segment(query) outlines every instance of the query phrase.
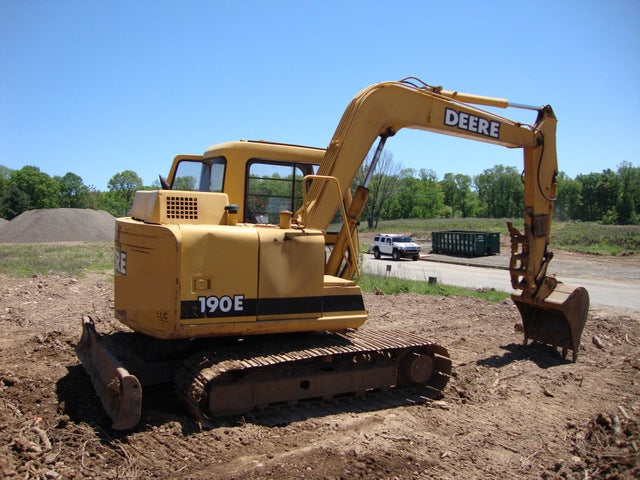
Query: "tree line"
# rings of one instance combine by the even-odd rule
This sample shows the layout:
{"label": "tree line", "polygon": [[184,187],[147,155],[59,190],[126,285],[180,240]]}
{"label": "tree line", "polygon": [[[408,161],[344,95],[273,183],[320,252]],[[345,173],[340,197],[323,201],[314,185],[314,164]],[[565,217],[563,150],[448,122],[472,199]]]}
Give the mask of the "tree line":
{"label": "tree line", "polygon": [[[409,218],[452,218],[456,217],[513,218],[522,217],[524,213],[524,186],[521,172],[512,166],[496,165],[475,176],[447,173],[440,180],[432,169],[403,169],[393,161],[392,153],[384,151],[369,185],[370,191],[369,200],[362,215],[369,229],[376,228],[379,220],[387,220]],[[559,220],[597,221],[606,224],[640,224],[640,168],[624,161],[615,171],[607,169],[599,173],[581,174],[572,179],[563,172],[558,173],[554,217]],[[368,167],[368,160],[360,170],[358,177],[362,180]]]}
{"label": "tree line", "polygon": [[145,188],[141,179],[135,172],[128,170],[115,174],[108,182],[108,190],[103,192],[96,189],[92,186],[85,185],[81,177],[71,171],[62,176],[50,176],[35,166],[26,166],[18,170],[12,170],[0,164],[0,218],[10,220],[27,210],[50,208],[86,208],[107,211],[115,216],[125,216],[129,211],[135,191]]}
{"label": "tree line", "polygon": [[[496,218],[522,217],[524,192],[521,173],[515,167],[496,165],[475,176],[447,173],[440,180],[432,169],[404,169],[394,161],[391,153],[385,150],[369,183],[370,197],[362,216],[370,229],[376,228],[380,220],[411,218],[489,217]],[[117,217],[128,214],[136,189],[160,188],[158,183],[145,188],[141,179],[134,171],[128,170],[117,173],[109,180],[107,191],[100,191],[84,184],[81,177],[73,173],[51,177],[35,166],[27,166],[15,171],[0,165],[0,217],[10,220],[26,210],[45,208],[87,208],[105,210]],[[558,184],[554,215],[557,220],[597,221],[607,224],[640,224],[640,168],[624,161],[615,171],[608,169],[598,173],[581,174],[572,179],[561,171],[557,178]],[[364,163],[354,184],[364,178],[368,162]]]}

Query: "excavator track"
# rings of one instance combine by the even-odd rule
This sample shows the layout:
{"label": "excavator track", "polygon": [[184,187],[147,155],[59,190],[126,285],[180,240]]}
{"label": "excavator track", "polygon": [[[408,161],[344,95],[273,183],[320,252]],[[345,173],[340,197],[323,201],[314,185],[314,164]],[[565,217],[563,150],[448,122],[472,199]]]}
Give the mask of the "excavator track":
{"label": "excavator track", "polygon": [[244,338],[233,344],[229,344],[195,354],[179,364],[173,383],[195,416],[207,418],[244,414],[253,410],[277,404],[293,404],[299,401],[313,399],[329,399],[336,396],[364,393],[371,390],[418,385],[425,386],[440,394],[448,381],[451,371],[451,361],[445,348],[419,336],[400,332],[364,332],[359,330],[340,333],[329,332],[289,335],[274,335],[267,338]]}
{"label": "excavator track", "polygon": [[201,339],[194,341],[164,341],[130,332],[118,332],[102,335],[97,332],[91,318],[85,317],[83,321],[83,333],[76,350],[115,429],[132,429],[140,422],[144,386],[173,383],[179,395],[195,417],[200,419],[245,414],[259,408],[279,404],[294,404],[299,401],[317,399],[327,400],[337,396],[360,395],[369,391],[416,385],[423,386],[440,397],[451,373],[451,362],[447,350],[423,337],[398,331],[382,332],[363,331],[298,333],[236,338]]}

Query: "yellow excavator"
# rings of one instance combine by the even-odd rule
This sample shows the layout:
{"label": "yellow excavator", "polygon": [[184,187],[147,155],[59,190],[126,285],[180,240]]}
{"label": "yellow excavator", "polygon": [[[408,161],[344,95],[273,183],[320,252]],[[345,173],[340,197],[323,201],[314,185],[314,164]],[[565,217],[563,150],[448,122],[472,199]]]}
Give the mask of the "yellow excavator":
{"label": "yellow excavator", "polygon": [[[522,316],[525,339],[561,348],[563,358],[571,348],[575,362],[590,302],[585,288],[565,285],[546,274],[552,255],[548,249],[557,173],[555,134],[557,121],[551,108],[511,104],[506,100],[443,90],[410,77],[400,81],[375,84],[360,92],[349,104],[327,149],[257,141],[228,142],[210,147],[203,155],[181,155],[175,158],[167,179],[161,177],[162,189],[136,192],[130,217],[117,219],[115,233],[114,311],[117,319],[133,331],[98,334],[91,318],[83,318],[83,333],[76,351],[116,429],[132,429],[141,420],[142,386],[170,382],[195,415],[206,418],[247,413],[259,407],[418,384],[441,394],[451,373],[451,361],[447,349],[429,339],[401,331],[365,331],[358,329],[368,318],[359,286],[357,220],[368,198],[367,184],[387,139],[403,128],[420,129],[524,150],[524,233],[509,225],[512,247],[510,272],[514,301]],[[482,106],[531,108],[538,112],[533,126],[518,123],[478,107]],[[352,182],[374,142],[380,138],[364,182],[352,192]]]}

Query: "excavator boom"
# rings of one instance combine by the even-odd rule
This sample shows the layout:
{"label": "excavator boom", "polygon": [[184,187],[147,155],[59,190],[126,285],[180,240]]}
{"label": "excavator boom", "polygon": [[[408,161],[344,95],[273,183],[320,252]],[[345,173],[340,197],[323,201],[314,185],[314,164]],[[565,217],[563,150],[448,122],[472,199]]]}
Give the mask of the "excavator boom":
{"label": "excavator boom", "polygon": [[[505,99],[456,92],[430,86],[414,78],[397,82],[386,82],[371,86],[360,92],[349,104],[327,149],[317,175],[337,177],[341,191],[347,191],[375,139],[380,136],[382,142],[402,128],[419,129],[512,148],[521,148],[523,152],[524,212],[524,234],[508,224],[512,245],[510,272],[512,287],[517,291],[511,296],[522,316],[526,341],[531,339],[562,348],[564,355],[571,348],[576,359],[581,333],[585,323],[589,305],[588,294],[584,288],[565,285],[558,287],[559,282],[546,274],[552,254],[548,249],[551,231],[552,212],[557,186],[556,130],[557,120],[551,106],[536,107],[511,103]],[[345,209],[351,201],[336,196],[327,183],[318,181],[311,184],[305,205],[298,213],[302,225],[325,230],[342,202]],[[503,108],[513,107],[537,110],[538,115],[534,125],[525,125],[478,108],[475,104]],[[354,262],[358,254],[344,247],[339,237],[336,244],[343,248],[329,260],[327,273],[340,275],[342,271],[352,275],[354,268],[345,268],[344,264]],[[344,227],[341,236],[354,236],[354,231]],[[350,215],[352,225],[357,216]]]}

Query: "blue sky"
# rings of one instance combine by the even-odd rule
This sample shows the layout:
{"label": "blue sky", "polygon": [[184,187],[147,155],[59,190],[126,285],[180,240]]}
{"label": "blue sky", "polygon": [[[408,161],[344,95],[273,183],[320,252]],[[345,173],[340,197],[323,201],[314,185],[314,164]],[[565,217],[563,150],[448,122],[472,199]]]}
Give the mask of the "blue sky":
{"label": "blue sky", "polygon": [[[182,153],[201,154],[209,145],[235,139],[261,139],[326,147],[350,98],[369,84],[411,76],[448,89],[506,98],[513,102],[552,105],[558,117],[558,167],[570,176],[617,167],[623,160],[640,165],[640,1],[468,1],[446,2],[414,1],[188,1],[0,0],[0,164],[15,169],[34,164],[50,175],[79,174],[85,183],[104,191],[113,174],[131,168],[148,184],[168,172],[173,156]],[[497,164],[521,166],[520,152],[422,132],[405,130],[387,142],[387,148],[404,168],[431,168],[441,177],[447,172],[475,175]],[[520,121],[533,122],[535,113],[515,110],[499,112]]]}

